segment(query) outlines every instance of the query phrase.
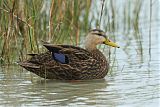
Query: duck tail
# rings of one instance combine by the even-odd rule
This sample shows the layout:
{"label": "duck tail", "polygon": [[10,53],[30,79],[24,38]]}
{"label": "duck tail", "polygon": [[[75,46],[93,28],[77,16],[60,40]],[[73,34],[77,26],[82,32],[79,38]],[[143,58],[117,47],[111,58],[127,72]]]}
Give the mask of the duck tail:
{"label": "duck tail", "polygon": [[29,62],[17,62],[18,64],[19,65],[25,68],[40,69],[39,68],[41,67],[39,65]]}

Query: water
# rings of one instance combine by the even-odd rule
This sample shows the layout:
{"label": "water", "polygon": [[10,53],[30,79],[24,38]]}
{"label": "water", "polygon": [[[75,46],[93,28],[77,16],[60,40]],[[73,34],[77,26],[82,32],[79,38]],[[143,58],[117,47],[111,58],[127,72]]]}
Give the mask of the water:
{"label": "water", "polygon": [[[155,12],[158,8],[159,4],[154,2],[153,15],[152,25],[151,30],[151,47],[149,47],[149,24],[148,13],[142,14],[146,9],[142,8],[141,17],[139,20],[139,31],[138,35],[142,35],[140,39],[136,39],[134,38],[136,34],[133,29],[127,33],[121,29],[114,33],[116,35],[115,39],[121,47],[120,49],[111,48],[111,60],[110,64],[112,69],[105,78],[101,80],[83,81],[71,81],[43,80],[35,75],[25,70],[20,67],[15,65],[11,66],[2,66],[0,69],[0,106],[15,106],[17,107],[30,106],[34,107],[39,106],[83,106],[87,106],[94,107],[92,106],[117,107],[156,107],[160,106],[160,23],[159,14]],[[108,48],[105,48],[103,52],[108,59]],[[144,4],[148,4],[145,1]],[[121,20],[121,18],[118,19]]]}
{"label": "water", "polygon": [[[68,81],[68,82],[53,80],[41,80],[36,76],[26,71],[26,70],[22,71],[22,68],[16,66],[2,67],[0,73],[0,106],[40,106],[58,106],[56,105],[63,106],[92,106],[128,106],[141,106],[141,105],[149,107],[153,106],[154,107],[158,107],[160,98],[159,87],[160,78],[159,67],[159,60],[155,59],[147,63],[146,62],[142,62],[137,59],[136,60],[132,58],[127,60],[124,66],[115,67],[112,69],[118,69],[111,73],[102,80],[84,81]],[[125,63],[124,58],[119,58],[117,61]],[[152,56],[156,56],[160,55],[155,52]],[[129,60],[133,61],[130,65]]]}
{"label": "water", "polygon": [[[11,66],[7,67],[7,66],[0,68],[0,106],[44,106],[88,106],[127,106],[125,107],[132,106],[137,107],[141,106],[148,107],[156,107],[160,106],[160,65],[160,58],[159,60],[160,53],[158,44],[159,42],[159,36],[153,36],[152,40],[154,41],[152,45],[151,51],[151,55],[149,54],[148,45],[144,40],[143,54],[139,55],[135,49],[137,47],[135,40],[131,40],[132,44],[125,49],[117,49],[114,55],[112,56],[116,58],[116,64],[112,67],[112,71],[102,80],[84,81],[66,81],[48,80],[46,81],[41,79],[35,75],[25,70],[18,66]],[[120,44],[123,45],[124,43]]]}

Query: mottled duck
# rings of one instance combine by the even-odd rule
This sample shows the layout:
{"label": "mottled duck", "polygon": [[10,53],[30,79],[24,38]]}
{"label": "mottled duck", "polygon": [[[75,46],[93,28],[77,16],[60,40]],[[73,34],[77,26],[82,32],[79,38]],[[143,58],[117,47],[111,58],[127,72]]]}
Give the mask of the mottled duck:
{"label": "mottled duck", "polygon": [[86,39],[84,44],[85,48],[85,49],[76,46],[68,45],[55,45],[46,42],[42,45],[48,49],[48,51],[47,52],[38,54],[29,54],[33,57],[25,61],[21,62],[19,62],[19,65],[23,67],[29,71],[36,74],[41,77],[47,79],[69,80],[83,80],[100,79],[104,78],[107,74],[109,69],[109,64],[102,52],[95,47],[99,44],[103,44],[119,48],[119,46],[115,43],[110,40],[109,40],[104,31],[97,29],[93,29],[87,34]]}

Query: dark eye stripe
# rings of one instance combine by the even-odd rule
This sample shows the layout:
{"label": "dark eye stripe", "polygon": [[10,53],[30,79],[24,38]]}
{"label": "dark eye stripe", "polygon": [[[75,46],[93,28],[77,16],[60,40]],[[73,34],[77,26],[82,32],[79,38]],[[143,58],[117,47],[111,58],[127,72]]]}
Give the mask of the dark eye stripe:
{"label": "dark eye stripe", "polygon": [[100,33],[91,33],[94,34],[105,37],[106,39],[106,35],[104,35]]}
{"label": "dark eye stripe", "polygon": [[94,31],[103,32],[102,30],[98,29],[94,29],[90,31]]}

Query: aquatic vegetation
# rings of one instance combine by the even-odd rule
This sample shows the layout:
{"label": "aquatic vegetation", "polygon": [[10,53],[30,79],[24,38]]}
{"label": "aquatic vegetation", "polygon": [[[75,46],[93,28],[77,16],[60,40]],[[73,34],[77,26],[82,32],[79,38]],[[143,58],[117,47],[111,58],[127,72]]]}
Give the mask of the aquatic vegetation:
{"label": "aquatic vegetation", "polygon": [[[146,20],[150,19],[151,23],[152,15],[153,15],[152,10],[154,4],[152,0],[132,0],[134,1],[126,0],[122,0],[118,1],[112,0],[98,0],[100,1],[92,0],[46,0],[30,0],[32,1],[26,0],[1,0],[0,3],[0,64],[12,64],[16,61],[21,60],[19,61],[26,59],[28,53],[37,53],[45,51],[40,42],[42,40],[48,41],[55,44],[62,44],[81,45],[81,39],[84,35],[89,29],[98,27],[110,33],[108,35],[112,40],[116,40],[120,35],[122,39],[125,38],[126,44],[124,47],[124,52],[127,46],[131,44],[130,40],[133,38],[139,46],[136,49],[137,53],[143,55],[142,34],[141,25],[142,19]],[[148,3],[150,6],[150,17],[145,17],[146,15],[142,11]],[[152,26],[150,24],[149,39],[149,46],[151,49],[151,30]],[[110,53],[110,48],[108,51],[109,55],[109,59],[111,58]]]}
{"label": "aquatic vegetation", "polygon": [[[61,0],[57,0],[47,1],[43,0],[39,1],[35,0],[31,1],[25,0],[24,1],[18,0],[12,0],[14,1],[6,0],[1,0],[0,3],[0,24],[1,22],[0,29],[0,36],[1,34],[0,40],[1,44],[0,46],[1,50],[0,55],[1,53],[1,57],[0,59],[2,64],[7,63],[13,63],[15,59],[21,60],[25,59],[25,54],[35,52],[39,53],[42,49],[39,45],[39,43],[41,39],[49,41],[55,43],[53,44],[59,43],[63,43],[65,39],[65,41],[70,41],[69,43],[71,44],[78,45],[79,41],[80,29],[87,31],[88,29],[87,25],[88,21],[87,19],[88,15],[84,12],[89,12],[91,1],[89,0],[85,1],[81,0],[73,0],[75,1],[67,0],[68,1]],[[84,17],[86,18],[82,20],[78,20],[81,18],[80,17]],[[17,59],[17,55],[18,56],[20,57]],[[81,23],[84,22],[86,23]]]}

